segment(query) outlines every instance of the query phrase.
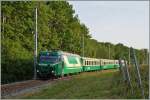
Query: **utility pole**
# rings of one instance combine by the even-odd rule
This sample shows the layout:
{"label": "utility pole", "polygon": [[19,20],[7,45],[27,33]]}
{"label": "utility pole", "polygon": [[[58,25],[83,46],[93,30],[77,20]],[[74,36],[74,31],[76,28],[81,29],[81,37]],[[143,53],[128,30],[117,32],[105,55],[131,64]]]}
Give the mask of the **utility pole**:
{"label": "utility pole", "polygon": [[34,78],[35,80],[37,76],[36,73],[37,75],[36,71],[37,59],[37,7],[35,10],[35,21],[36,25],[35,29],[34,40],[35,43],[34,46],[35,44],[34,49]]}
{"label": "utility pole", "polygon": [[128,63],[130,67],[130,46],[129,48],[129,56],[128,60],[129,62]]}
{"label": "utility pole", "polygon": [[83,37],[82,46],[82,55],[84,58],[84,33],[83,35],[82,39]]}
{"label": "utility pole", "polygon": [[110,43],[109,45],[109,60],[110,58]]}

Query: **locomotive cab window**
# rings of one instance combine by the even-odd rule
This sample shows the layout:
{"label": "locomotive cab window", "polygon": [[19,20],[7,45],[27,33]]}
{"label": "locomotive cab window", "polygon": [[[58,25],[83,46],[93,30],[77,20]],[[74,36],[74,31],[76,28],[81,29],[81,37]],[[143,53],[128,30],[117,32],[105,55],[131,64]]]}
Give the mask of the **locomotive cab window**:
{"label": "locomotive cab window", "polygon": [[51,55],[48,53],[46,54],[40,54],[40,55],[39,59],[40,57],[39,62],[42,63],[55,63],[59,61],[61,59],[60,56],[57,56]]}

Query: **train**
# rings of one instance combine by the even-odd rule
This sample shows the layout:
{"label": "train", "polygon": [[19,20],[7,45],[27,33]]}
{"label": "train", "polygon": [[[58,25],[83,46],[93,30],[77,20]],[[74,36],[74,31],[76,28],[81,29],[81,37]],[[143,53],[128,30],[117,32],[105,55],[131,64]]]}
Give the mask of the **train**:
{"label": "train", "polygon": [[39,54],[38,59],[38,63],[36,67],[36,69],[38,77],[51,77],[49,76],[61,77],[65,75],[69,75],[70,74],[83,72],[94,71],[109,69],[113,69],[116,68],[116,69],[120,67],[119,65],[119,61],[118,60],[106,59],[99,59],[93,58],[83,57],[79,55],[62,51],[56,50],[54,51],[41,51]]}

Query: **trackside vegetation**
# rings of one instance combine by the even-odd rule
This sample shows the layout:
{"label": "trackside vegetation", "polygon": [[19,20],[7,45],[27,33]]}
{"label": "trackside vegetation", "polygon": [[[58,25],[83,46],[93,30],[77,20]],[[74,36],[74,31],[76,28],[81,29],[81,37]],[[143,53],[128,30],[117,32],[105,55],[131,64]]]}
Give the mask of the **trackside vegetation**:
{"label": "trackside vegetation", "polygon": [[[84,53],[85,57],[98,58],[104,58],[108,59],[109,55],[108,51],[110,46],[111,53],[110,54],[110,59],[118,59],[122,55],[128,58],[128,54],[129,48],[120,43],[115,45],[107,42],[106,43],[98,41],[92,38],[88,28],[85,24],[80,22],[78,15],[75,12],[72,5],[71,5],[66,1],[1,1],[1,77],[1,83],[4,84],[19,81],[31,79],[33,78],[33,71],[34,41],[35,19],[35,9],[37,6],[38,12],[38,53],[41,51],[47,50],[51,51],[53,49],[57,49],[68,52],[77,54],[82,56],[82,52],[83,48],[82,43],[84,35],[84,47],[85,52]],[[147,49],[140,50],[136,49],[137,56],[139,63],[145,63],[147,56]],[[104,33],[98,33],[102,35]]]}
{"label": "trackside vegetation", "polygon": [[[129,69],[129,73],[131,78],[131,83],[133,87],[133,95],[131,92],[131,88],[128,87],[130,86],[126,85],[128,84],[124,82],[123,79],[122,73],[115,73],[114,76],[115,79],[112,82],[112,86],[116,88],[112,88],[112,91],[116,92],[115,93],[115,94],[119,95],[123,98],[137,99],[137,98],[141,99],[140,98],[142,99],[143,98],[142,95],[141,90],[138,84],[137,75],[134,67],[130,67]],[[143,87],[144,87],[145,97],[147,100],[149,97],[149,67],[148,65],[144,65],[140,67],[140,71]]]}
{"label": "trackside vegetation", "polygon": [[[127,98],[133,99],[142,98],[140,89],[139,89],[137,85],[137,81],[135,81],[134,73],[135,71],[133,67],[131,69],[130,67],[130,72],[132,79],[132,84],[134,88],[134,95],[132,95],[130,90],[127,85],[127,84],[124,83],[122,75],[119,71],[119,70],[114,69],[110,70],[105,70],[93,72],[85,72],[78,75],[73,75],[73,78],[72,78],[68,80],[61,80],[57,82],[46,87],[40,91],[39,91],[35,93],[28,93],[16,98],[24,98],[37,99],[35,98],[42,99],[56,99],[54,98],[61,99],[59,98],[64,99],[108,99],[106,98],[113,99],[129,99]],[[149,81],[148,66],[144,66],[140,69],[141,71],[142,80],[143,84],[145,93],[145,98],[148,99],[149,93]]]}
{"label": "trackside vegetation", "polygon": [[25,98],[36,99],[36,98],[43,99],[41,98],[50,99],[61,99],[59,98],[66,99],[85,99],[92,98],[90,99],[107,98],[118,98],[118,96],[117,95],[113,95],[110,88],[113,76],[113,73],[117,71],[115,70],[107,70],[109,71],[104,71],[90,72],[86,72],[76,75],[75,75],[69,80],[61,81],[63,80],[61,80],[54,84],[49,86],[41,91],[40,91],[36,93],[30,93],[26,94],[19,98]]}

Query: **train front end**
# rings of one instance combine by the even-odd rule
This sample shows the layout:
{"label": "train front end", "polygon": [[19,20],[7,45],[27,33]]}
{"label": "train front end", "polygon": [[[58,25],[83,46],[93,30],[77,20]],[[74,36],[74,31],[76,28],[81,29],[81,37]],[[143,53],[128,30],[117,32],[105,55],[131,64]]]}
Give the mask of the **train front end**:
{"label": "train front end", "polygon": [[42,51],[41,53],[40,51],[38,64],[36,70],[37,68],[37,74],[39,78],[43,78],[48,77],[56,76],[56,70],[55,69],[57,68],[55,67],[59,65],[57,64],[61,62],[61,56],[57,54],[50,52],[46,51]]}

